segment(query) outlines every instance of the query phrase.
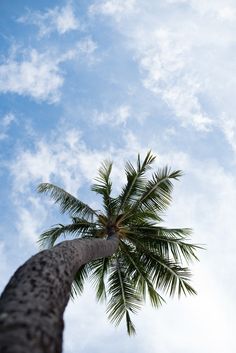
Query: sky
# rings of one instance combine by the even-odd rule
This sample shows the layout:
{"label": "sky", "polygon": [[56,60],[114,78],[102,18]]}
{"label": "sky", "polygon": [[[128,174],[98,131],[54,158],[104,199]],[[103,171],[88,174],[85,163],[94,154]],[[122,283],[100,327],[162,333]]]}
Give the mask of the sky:
{"label": "sky", "polygon": [[236,290],[235,276],[236,220],[235,214],[236,190],[236,98],[236,0],[106,0],[96,1],[74,0],[33,2],[28,0],[16,1],[1,0],[0,7],[0,268],[0,290],[2,290],[12,274],[23,262],[38,251],[37,236],[51,225],[68,221],[48,199],[37,194],[36,187],[41,182],[50,182],[60,186],[93,206],[99,205],[99,199],[88,190],[100,163],[105,159],[113,160],[114,193],[118,193],[124,180],[123,167],[126,160],[135,161],[139,152],[143,157],[150,148],[157,155],[156,168],[168,165],[175,169],[183,169],[184,175],[175,185],[172,204],[165,216],[165,225],[173,227],[191,227],[193,231],[193,242],[204,245],[205,250],[199,252],[199,262],[190,266],[193,273],[192,284],[199,294],[194,297],[167,299],[167,304],[158,310],[151,308],[148,303],[134,319],[138,335],[132,338],[127,336],[124,323],[117,329],[109,323],[105,313],[105,305],[96,303],[95,294],[89,284],[86,288],[85,293],[74,302],[70,302],[65,313],[64,353],[112,352],[161,353],[210,353],[234,352],[236,318],[234,314]]}

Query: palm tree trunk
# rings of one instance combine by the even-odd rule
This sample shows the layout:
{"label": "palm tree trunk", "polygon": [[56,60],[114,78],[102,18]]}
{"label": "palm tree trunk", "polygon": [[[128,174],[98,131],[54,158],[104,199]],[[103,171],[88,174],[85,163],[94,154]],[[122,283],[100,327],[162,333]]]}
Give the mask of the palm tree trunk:
{"label": "palm tree trunk", "polygon": [[51,249],[42,251],[29,259],[25,264],[18,269],[9,282],[1,296],[0,301],[0,353],[60,353],[62,349],[63,315],[64,311],[69,299],[71,286],[74,277],[80,266],[92,260],[99,258],[111,256],[116,250],[118,246],[118,236],[114,233],[107,240],[99,239],[77,239],[63,242]]}

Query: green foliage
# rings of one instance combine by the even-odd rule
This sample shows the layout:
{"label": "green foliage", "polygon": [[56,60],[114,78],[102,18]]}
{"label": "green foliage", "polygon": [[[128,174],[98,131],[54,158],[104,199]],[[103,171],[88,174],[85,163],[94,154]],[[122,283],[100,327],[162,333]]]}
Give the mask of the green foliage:
{"label": "green foliage", "polygon": [[130,317],[130,313],[136,313],[140,307],[141,301],[139,292],[133,282],[129,278],[126,271],[126,266],[122,263],[122,259],[116,256],[114,264],[111,266],[110,273],[108,280],[108,292],[110,295],[110,299],[107,306],[107,311],[109,319],[117,325],[120,323],[124,316],[126,317],[127,330],[130,335],[135,333],[135,328],[132,322]]}
{"label": "green foliage", "polygon": [[61,188],[55,185],[48,183],[42,183],[38,186],[37,191],[40,193],[44,193],[48,194],[53,201],[59,205],[62,213],[70,213],[68,214],[72,216],[74,215],[79,216],[86,219],[93,219],[93,217],[97,215],[96,211],[91,208],[86,204],[76,198]]}
{"label": "green foliage", "polygon": [[148,296],[153,307],[158,307],[164,302],[163,295],[178,295],[197,294],[190,284],[190,272],[188,266],[190,262],[197,259],[196,252],[200,247],[189,242],[191,230],[186,228],[178,229],[165,228],[161,225],[163,215],[170,203],[173,186],[172,182],[179,179],[182,174],[179,170],[173,171],[168,167],[160,168],[148,178],[147,174],[155,160],[155,156],[149,151],[142,162],[139,154],[136,167],[128,161],[125,166],[126,183],[117,197],[112,196],[112,184],[111,179],[112,163],[106,160],[98,170],[98,175],[91,189],[102,196],[103,210],[97,211],[57,186],[49,183],[40,184],[38,188],[39,192],[48,194],[55,203],[59,205],[62,213],[68,213],[72,222],[67,225],[59,224],[42,233],[39,242],[45,247],[52,247],[63,236],[69,234],[76,237],[95,237],[107,238],[109,227],[115,228],[119,241],[119,246],[117,251],[113,256],[96,260],[84,265],[78,270],[72,286],[71,293],[73,298],[83,291],[84,282],[88,277],[92,280],[98,300],[107,302],[107,311],[109,319],[117,326],[122,319],[126,320],[127,330],[130,335],[135,334],[135,328],[130,316],[137,312]]}

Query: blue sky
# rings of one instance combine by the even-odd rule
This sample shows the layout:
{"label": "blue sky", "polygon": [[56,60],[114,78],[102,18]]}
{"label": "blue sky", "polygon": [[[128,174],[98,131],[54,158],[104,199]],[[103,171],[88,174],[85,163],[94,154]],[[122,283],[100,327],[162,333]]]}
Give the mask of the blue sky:
{"label": "blue sky", "polygon": [[96,303],[92,289],[88,286],[85,294],[74,303],[70,303],[65,313],[66,323],[64,353],[70,353],[108,350],[169,353],[222,352],[233,353],[233,335],[236,286],[234,281],[235,271],[236,222],[235,217],[236,183],[235,173],[236,151],[236,80],[235,76],[236,68],[236,5],[234,0],[160,0],[42,1],[38,4],[31,1],[1,0],[0,10],[0,195],[2,201],[0,207],[0,289],[2,289],[15,269],[38,249],[36,242],[38,235],[50,225],[66,220],[49,201],[36,193],[36,186],[41,182],[54,182],[94,206],[98,206],[99,200],[88,190],[100,162],[106,158],[114,160],[113,178],[117,193],[123,181],[122,169],[125,159],[135,160],[138,152],[144,155],[149,148],[158,156],[156,166],[170,165],[184,171],[184,177],[175,187],[173,204],[166,216],[166,225],[194,228],[194,242],[206,244],[207,250],[200,253],[200,263],[193,265],[193,283],[198,292],[197,298],[170,299],[162,309],[155,311],[148,304],[136,318],[137,336],[131,339],[127,337],[123,326],[117,329],[108,323],[104,306]]}

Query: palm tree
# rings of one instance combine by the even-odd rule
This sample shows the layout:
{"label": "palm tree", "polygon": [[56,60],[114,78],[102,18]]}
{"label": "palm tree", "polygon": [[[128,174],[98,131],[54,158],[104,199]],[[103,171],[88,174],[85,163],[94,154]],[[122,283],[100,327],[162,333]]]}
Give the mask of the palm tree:
{"label": "palm tree", "polygon": [[[75,296],[83,291],[84,281],[89,277],[94,283],[98,300],[106,300],[109,319],[117,325],[125,318],[128,334],[134,334],[136,330],[130,316],[139,310],[148,295],[153,306],[158,307],[163,303],[163,294],[192,294],[196,293],[189,283],[190,272],[187,266],[189,261],[196,259],[197,246],[188,242],[190,229],[172,229],[161,226],[164,212],[171,202],[172,180],[177,180],[182,174],[180,170],[172,171],[167,167],[158,170],[148,179],[147,174],[156,157],[149,151],[142,163],[139,154],[136,168],[128,161],[125,167],[127,181],[119,196],[112,196],[112,184],[111,179],[112,163],[106,160],[100,167],[97,178],[91,189],[103,197],[103,210],[95,210],[56,185],[45,183],[39,185],[38,191],[49,195],[60,206],[61,212],[69,214],[71,222],[67,225],[59,224],[44,232],[40,237],[40,243],[47,249],[34,256],[15,274],[3,293],[0,307],[6,307],[15,314],[16,298],[22,302],[28,294],[27,289],[32,291],[34,295],[27,301],[29,316],[35,309],[38,313],[33,316],[40,333],[36,345],[41,344],[41,349],[36,352],[60,352],[63,323],[62,316],[70,295]],[[57,243],[61,236],[67,236],[80,238]],[[9,328],[9,319],[5,316],[3,326],[5,334]],[[21,350],[11,350],[12,353],[30,351],[25,348]],[[28,341],[32,340],[29,329],[27,327]],[[9,296],[14,298],[9,305]],[[7,313],[6,309],[0,317],[0,326],[2,315]],[[15,296],[17,286],[20,288]],[[10,336],[3,342],[9,341]],[[27,323],[23,320],[25,328]],[[42,342],[42,336],[46,342]]]}

